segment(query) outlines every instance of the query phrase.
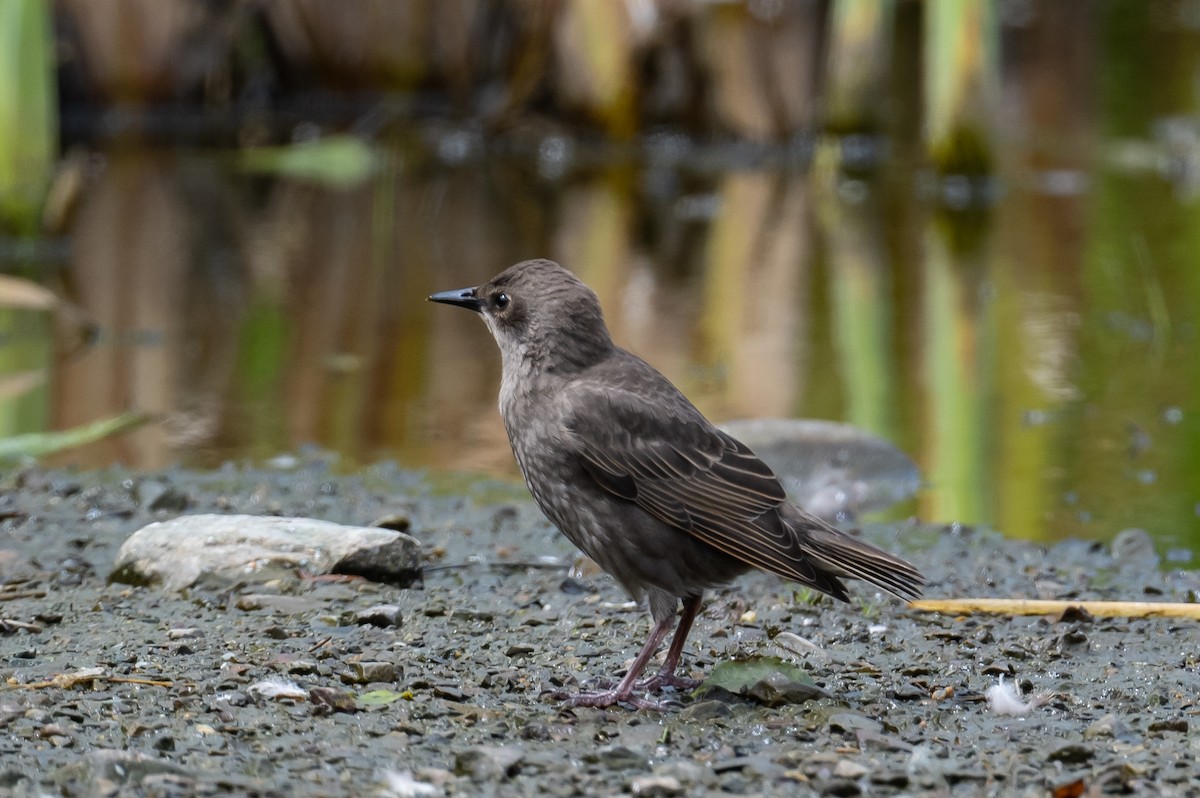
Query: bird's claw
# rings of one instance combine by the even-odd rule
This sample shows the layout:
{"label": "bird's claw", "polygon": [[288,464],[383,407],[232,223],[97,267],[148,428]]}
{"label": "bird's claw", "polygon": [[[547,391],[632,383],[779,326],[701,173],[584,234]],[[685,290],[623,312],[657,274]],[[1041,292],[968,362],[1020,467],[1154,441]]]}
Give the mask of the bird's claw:
{"label": "bird's claw", "polygon": [[670,700],[661,701],[646,697],[635,695],[631,692],[625,694],[614,689],[595,692],[585,692],[574,694],[559,691],[553,694],[554,698],[565,701],[566,705],[572,707],[605,708],[618,704],[625,704],[641,710],[666,711],[671,708],[682,706],[678,701]]}

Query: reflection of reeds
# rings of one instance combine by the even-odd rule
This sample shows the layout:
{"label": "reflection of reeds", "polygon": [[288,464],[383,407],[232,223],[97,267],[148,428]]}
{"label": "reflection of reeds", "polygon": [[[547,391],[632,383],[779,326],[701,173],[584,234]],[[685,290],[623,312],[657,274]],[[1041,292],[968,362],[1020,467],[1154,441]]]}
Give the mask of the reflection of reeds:
{"label": "reflection of reeds", "polygon": [[924,411],[925,421],[923,462],[928,481],[935,489],[926,495],[922,516],[976,524],[988,518],[987,450],[991,443],[989,426],[985,422],[990,412],[994,326],[988,316],[988,305],[979,302],[980,252],[956,247],[935,225],[927,228],[921,303],[922,322],[922,361],[925,391]]}
{"label": "reflection of reeds", "polygon": [[929,0],[925,5],[926,22],[925,65],[926,134],[929,151],[939,171],[949,174],[986,175],[991,173],[994,156],[991,138],[991,129],[998,78],[998,31],[991,0]]}
{"label": "reflection of reeds", "polygon": [[145,466],[165,465],[175,459],[178,445],[198,446],[212,442],[218,428],[218,398],[224,392],[232,362],[232,339],[213,334],[236,328],[240,321],[241,295],[236,223],[228,192],[214,168],[192,169],[186,158],[114,151],[85,195],[74,226],[70,296],[96,323],[96,340],[89,350],[60,365],[54,393],[54,427],[67,428],[134,410],[165,416],[168,423],[143,428],[119,442],[97,443],[90,455],[97,461],[130,460]]}
{"label": "reflection of reeds", "polygon": [[52,315],[47,311],[22,308],[0,307],[0,439],[24,433],[47,430],[49,422],[47,377],[53,361]]}
{"label": "reflection of reeds", "polygon": [[[895,439],[899,432],[895,397],[898,392],[894,367],[898,354],[893,344],[895,310],[887,248],[883,244],[883,219],[876,202],[868,194],[855,203],[829,198],[823,200],[822,230],[826,237],[830,275],[832,326],[846,399],[845,420],[889,439]],[[873,189],[863,187],[864,194]]]}
{"label": "reflection of reeds", "polygon": [[890,61],[889,42],[892,23],[893,3],[888,0],[836,0],[833,5],[828,63],[825,76],[826,128],[836,133],[877,132],[885,129],[885,81]]}
{"label": "reflection of reeds", "polygon": [[0,231],[10,228],[25,233],[36,230],[43,199],[58,156],[58,119],[52,68],[54,43],[46,0],[7,0],[0,4]]}
{"label": "reflection of reeds", "polygon": [[73,64],[90,90],[103,102],[134,106],[181,99],[201,88],[211,98],[225,100],[219,87],[228,87],[232,41],[241,29],[246,4],[235,2],[198,3],[191,0],[54,0],[61,19],[61,36],[70,42],[79,61]]}
{"label": "reflection of reeds", "polygon": [[727,175],[717,192],[720,210],[713,223],[707,247],[704,272],[704,302],[702,326],[709,370],[718,376],[720,402],[710,409],[717,417],[758,416],[787,416],[793,412],[804,350],[800,334],[803,305],[803,279],[807,272],[808,232],[807,184],[800,175],[779,175],[769,172],[744,172]]}

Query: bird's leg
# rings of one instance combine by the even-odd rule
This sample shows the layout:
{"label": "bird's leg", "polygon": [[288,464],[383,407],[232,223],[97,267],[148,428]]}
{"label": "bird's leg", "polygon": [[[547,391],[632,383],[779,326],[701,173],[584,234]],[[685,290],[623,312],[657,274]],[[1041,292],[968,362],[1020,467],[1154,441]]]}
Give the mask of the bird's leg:
{"label": "bird's leg", "polygon": [[638,689],[654,692],[668,686],[681,690],[691,690],[699,686],[700,681],[691,678],[675,675],[680,662],[684,645],[688,635],[701,607],[702,595],[687,596],[683,601],[682,611],[672,642],[662,666],[657,673],[637,685]]}
{"label": "bird's leg", "polygon": [[670,629],[672,618],[667,618],[655,622],[648,639],[626,674],[615,688],[597,692],[586,692],[567,697],[567,703],[572,706],[596,707],[601,708],[622,702],[629,703],[640,709],[663,709],[659,702],[632,696],[638,678]]}

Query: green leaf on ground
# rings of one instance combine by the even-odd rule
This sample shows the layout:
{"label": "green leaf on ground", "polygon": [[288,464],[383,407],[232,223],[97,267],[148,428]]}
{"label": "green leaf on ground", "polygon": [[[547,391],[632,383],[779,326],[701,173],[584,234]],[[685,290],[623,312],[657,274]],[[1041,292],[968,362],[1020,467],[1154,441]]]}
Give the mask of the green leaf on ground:
{"label": "green leaf on ground", "polygon": [[365,692],[358,697],[359,703],[367,705],[386,705],[398,700],[412,700],[413,694],[409,691],[398,692],[382,689]]}
{"label": "green leaf on ground", "polygon": [[715,666],[706,680],[696,691],[698,695],[717,689],[752,699],[771,706],[790,703],[800,703],[815,698],[827,696],[824,690],[817,687],[807,672],[776,657],[757,657],[749,659],[723,662]]}

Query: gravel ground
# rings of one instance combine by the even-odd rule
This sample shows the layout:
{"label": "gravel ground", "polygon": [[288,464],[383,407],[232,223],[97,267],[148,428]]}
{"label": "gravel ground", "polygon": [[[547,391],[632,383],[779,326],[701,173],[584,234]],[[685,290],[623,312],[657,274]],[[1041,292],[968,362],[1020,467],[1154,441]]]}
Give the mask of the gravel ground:
{"label": "gravel ground", "polygon": [[[684,694],[664,713],[564,708],[554,693],[621,670],[641,644],[649,622],[606,575],[576,561],[575,551],[548,526],[519,487],[466,477],[429,477],[384,465],[337,477],[316,459],[267,468],[137,475],[118,471],[76,473],[23,469],[0,479],[0,795],[270,795],[700,795],[712,793],[783,795],[1200,795],[1200,634],[1194,622],[1153,619],[950,617],[917,613],[860,585],[855,605],[837,605],[765,576],[753,575],[709,597],[687,649],[686,669],[701,677],[721,662],[774,655],[798,662],[827,696],[771,706],[715,689],[699,698]],[[185,512],[283,513],[364,525],[385,516],[407,520],[426,553],[424,590],[402,590],[360,580],[297,578],[180,595],[106,582],[118,546],[134,529]],[[1117,556],[1106,546],[1074,541],[1047,548],[977,530],[909,524],[869,527],[866,536],[913,559],[931,579],[930,596],[1196,600],[1200,572],[1162,570],[1143,535],[1121,535]],[[983,696],[1003,678],[1025,695],[1050,694],[1020,717],[998,714]]]}

